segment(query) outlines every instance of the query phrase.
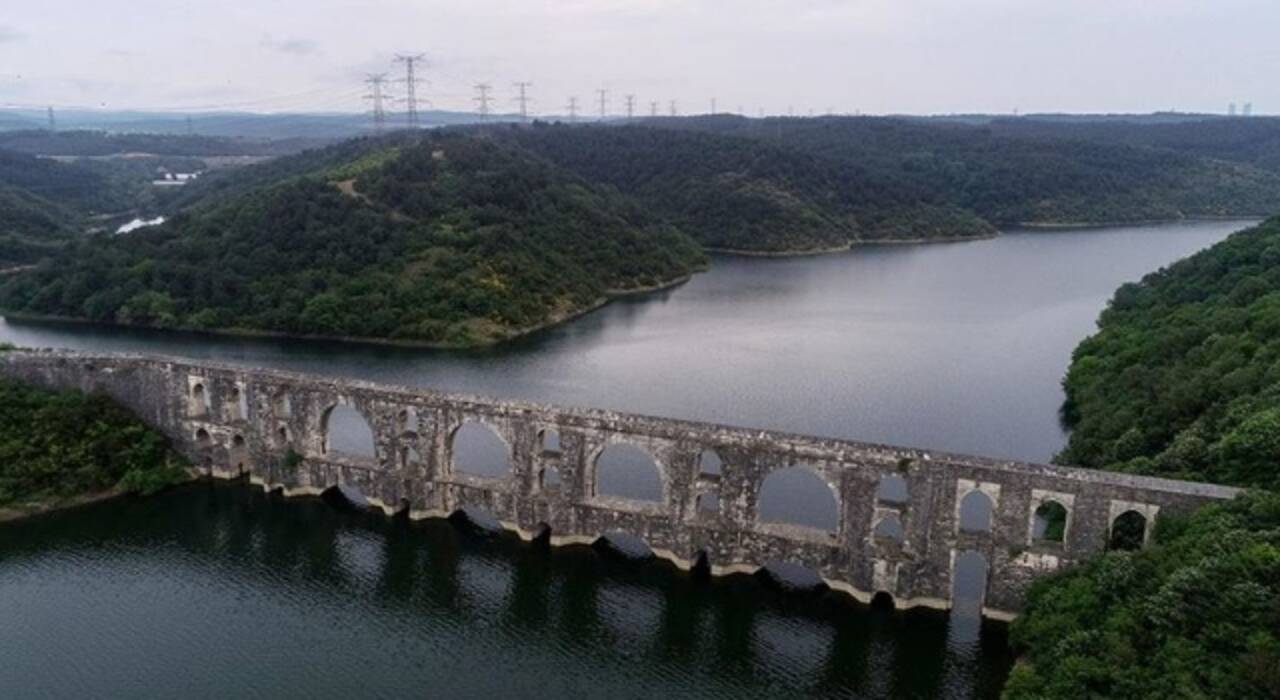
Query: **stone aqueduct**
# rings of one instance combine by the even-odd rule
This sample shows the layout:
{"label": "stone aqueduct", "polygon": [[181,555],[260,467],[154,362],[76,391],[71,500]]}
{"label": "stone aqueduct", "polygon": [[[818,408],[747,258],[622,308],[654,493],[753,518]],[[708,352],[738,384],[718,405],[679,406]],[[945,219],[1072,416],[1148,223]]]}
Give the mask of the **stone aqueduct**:
{"label": "stone aqueduct", "polygon": [[[287,494],[316,494],[337,485],[353,487],[389,513],[407,510],[411,517],[448,516],[462,509],[482,509],[527,539],[542,538],[554,544],[587,543],[619,530],[644,540],[655,553],[685,567],[704,566],[714,573],[751,572],[772,561],[799,564],[819,573],[830,586],[868,602],[874,594],[889,593],[898,606],[950,607],[957,560],[976,551],[988,566],[983,613],[1005,619],[1018,611],[1032,579],[1103,551],[1117,518],[1141,516],[1145,538],[1159,514],[1188,511],[1205,502],[1233,497],[1238,491],[1225,487],[1072,468],[969,457],[919,450],[633,415],[454,395],[419,389],[145,356],[84,354],[55,351],[11,351],[0,354],[0,373],[41,386],[105,393],[134,410],[144,421],[164,432],[195,465],[216,476],[240,477]],[[830,488],[839,510],[833,531],[760,518],[761,486],[772,472],[799,467],[809,470]],[[596,465],[603,450],[621,442],[651,454],[662,479],[660,499],[649,501],[601,494]],[[510,470],[503,478],[474,476],[454,468],[452,436],[468,421],[488,426],[505,442]],[[372,428],[373,457],[345,454],[329,449],[328,418],[337,405],[355,408]],[[1053,501],[1067,511],[1058,542],[1038,537],[1036,510]],[[969,501],[983,501],[991,514],[975,528],[962,522]],[[704,471],[704,455],[713,453],[721,464],[713,474]],[[886,494],[885,481],[896,482],[899,494]]]}

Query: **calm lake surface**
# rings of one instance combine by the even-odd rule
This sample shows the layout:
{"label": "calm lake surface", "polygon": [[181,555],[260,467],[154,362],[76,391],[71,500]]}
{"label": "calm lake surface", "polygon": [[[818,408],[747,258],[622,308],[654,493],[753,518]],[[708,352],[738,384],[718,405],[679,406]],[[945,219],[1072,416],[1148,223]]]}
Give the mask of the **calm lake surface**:
{"label": "calm lake surface", "polygon": [[[873,611],[837,596],[786,594],[742,575],[701,585],[664,564],[622,561],[587,547],[541,552],[505,536],[484,537],[443,521],[409,525],[363,514],[342,513],[317,500],[284,501],[241,486],[196,484],[153,498],[115,501],[0,527],[0,697],[256,697],[299,696],[774,697],[986,697],[997,693],[1010,664],[1003,625],[980,623],[964,604],[954,613]],[[622,302],[514,345],[478,353],[437,352],[321,342],[223,338],[42,323],[0,323],[0,339],[22,345],[165,353],[478,393],[1033,460],[1047,460],[1065,441],[1057,419],[1061,379],[1073,348],[1087,334],[1114,288],[1243,229],[1243,222],[1201,222],[1142,227],[1014,234],[974,243],[866,248],[843,255],[785,259],[716,258],[712,270],[678,289]]]}

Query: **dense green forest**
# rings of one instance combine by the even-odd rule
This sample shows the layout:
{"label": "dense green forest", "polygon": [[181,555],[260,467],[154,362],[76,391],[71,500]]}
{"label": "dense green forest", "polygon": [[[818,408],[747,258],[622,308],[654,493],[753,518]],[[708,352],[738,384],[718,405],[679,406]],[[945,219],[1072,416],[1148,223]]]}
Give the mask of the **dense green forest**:
{"label": "dense green forest", "polygon": [[463,134],[433,133],[340,146],[332,153],[307,154],[263,168],[273,183],[192,208],[162,226],[116,237],[89,237],[0,287],[0,302],[7,310],[135,325],[396,339],[461,346],[495,342],[592,307],[610,294],[673,282],[706,264],[696,243],[619,195],[605,192],[518,149]]}
{"label": "dense green forest", "polygon": [[1132,284],[1122,286],[1100,318],[1098,332],[1078,346],[1064,384],[1068,396],[1062,415],[1073,432],[1059,460],[1088,466],[1247,486],[1280,488],[1280,219],[1272,219]]}
{"label": "dense green forest", "polygon": [[878,179],[858,167],[822,160],[804,153],[744,139],[639,126],[574,126],[537,124],[532,128],[507,128],[487,132],[516,143],[594,182],[605,183],[634,198],[710,248],[747,251],[778,252],[842,247],[858,241],[959,238],[994,234],[995,229],[969,212],[943,202],[925,199],[913,190]]}
{"label": "dense green forest", "polygon": [[164,438],[117,404],[104,397],[86,395],[77,391],[53,392],[33,388],[11,380],[0,380],[0,509],[20,509],[33,504],[46,505],[78,496],[119,488],[148,492],[185,478],[185,462],[170,449]]}
{"label": "dense green forest", "polygon": [[656,126],[728,134],[763,141],[828,160],[859,166],[883,182],[915,190],[919,195],[967,209],[996,224],[1118,222],[1203,216],[1268,215],[1280,209],[1280,175],[1251,164],[1212,159],[1161,148],[1060,138],[1024,138],[1007,135],[992,126],[889,118],[849,117],[748,119],[728,116],[646,120]]}
{"label": "dense green forest", "polygon": [[1138,552],[1112,552],[1033,585],[1024,614],[1012,622],[1011,642],[1022,655],[1003,692],[1009,700],[1040,698],[1280,698],[1280,493],[1258,492],[1232,502],[1208,506],[1184,520],[1161,519],[1154,546]]}

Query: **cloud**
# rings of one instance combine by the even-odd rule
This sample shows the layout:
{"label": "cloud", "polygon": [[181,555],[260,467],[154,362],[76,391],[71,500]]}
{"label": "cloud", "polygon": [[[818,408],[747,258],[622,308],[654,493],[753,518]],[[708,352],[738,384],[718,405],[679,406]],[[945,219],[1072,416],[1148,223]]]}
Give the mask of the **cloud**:
{"label": "cloud", "polygon": [[25,35],[12,27],[5,25],[0,25],[0,44],[5,43],[18,41],[26,37]]}
{"label": "cloud", "polygon": [[300,56],[312,55],[321,52],[318,43],[312,40],[295,38],[283,39],[275,39],[268,34],[260,40],[260,47],[270,50]]}

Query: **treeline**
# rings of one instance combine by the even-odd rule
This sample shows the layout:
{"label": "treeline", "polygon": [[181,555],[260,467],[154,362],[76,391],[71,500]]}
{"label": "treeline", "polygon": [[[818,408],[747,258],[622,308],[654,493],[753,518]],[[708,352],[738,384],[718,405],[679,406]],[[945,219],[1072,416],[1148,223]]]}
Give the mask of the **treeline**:
{"label": "treeline", "polygon": [[136,133],[118,133],[96,130],[73,130],[53,131],[43,130],[0,131],[0,149],[47,156],[108,156],[126,154],[141,154],[179,156],[275,156],[292,154],[317,143],[313,141],[290,139],[277,140],[236,138],[190,134]]}
{"label": "treeline", "polygon": [[924,198],[912,190],[878,179],[857,166],[840,164],[763,142],[640,126],[576,126],[536,124],[531,128],[486,129],[491,136],[512,141],[593,182],[605,183],[634,198],[705,245],[715,249],[780,252],[842,247],[858,241],[955,238],[993,234],[995,229],[974,215],[944,202]]}
{"label": "treeline", "polygon": [[460,134],[433,134],[367,145],[358,158],[331,159],[325,154],[300,156],[297,161],[271,166],[281,179],[220,204],[186,211],[165,225],[124,236],[87,238],[0,288],[0,302],[7,310],[126,324],[215,330],[246,329],[295,334],[399,339],[462,346],[491,343],[590,308],[610,293],[664,284],[684,277],[705,263],[696,243],[620,196],[598,190],[570,174],[509,147]]}
{"label": "treeline", "polygon": [[1025,138],[1007,134],[995,126],[871,117],[776,118],[757,120],[728,116],[647,120],[655,126],[736,135],[803,152],[819,158],[860,167],[883,182],[894,183],[927,198],[969,210],[999,226],[1026,223],[1104,223],[1203,216],[1268,215],[1280,209],[1280,175],[1251,164],[1210,160],[1200,155],[1138,145],[1060,138]]}
{"label": "treeline", "polygon": [[1153,546],[1139,552],[1114,552],[1040,582],[1032,588],[1025,611],[1013,624],[1010,638],[1022,657],[1004,692],[1007,698],[1150,697],[1280,698],[1280,219],[1272,219],[1119,290],[1099,321],[1099,332],[1079,345],[1064,384],[1068,397],[1062,413],[1073,432],[1059,462],[1260,489],[1235,501],[1207,507],[1185,520],[1160,517]]}
{"label": "treeline", "polygon": [[104,397],[87,395],[76,391],[50,392],[5,379],[0,381],[0,509],[54,505],[59,501],[118,488],[148,492],[185,478],[186,463],[170,449],[166,440],[123,408]]}
{"label": "treeline", "polygon": [[1244,486],[1280,488],[1280,219],[1273,219],[1120,289],[1100,318],[1098,332],[1078,346],[1064,383],[1067,397],[1062,416],[1072,432],[1059,460],[1082,465]]}

